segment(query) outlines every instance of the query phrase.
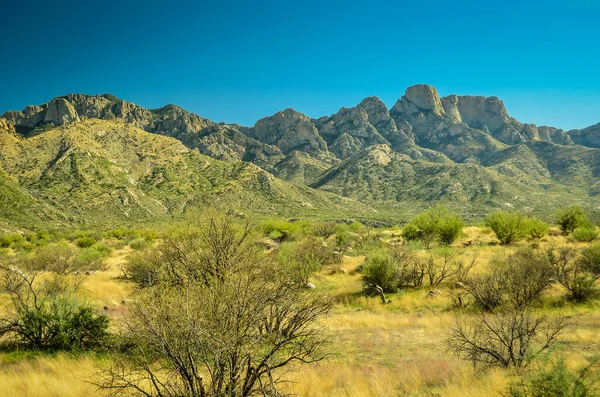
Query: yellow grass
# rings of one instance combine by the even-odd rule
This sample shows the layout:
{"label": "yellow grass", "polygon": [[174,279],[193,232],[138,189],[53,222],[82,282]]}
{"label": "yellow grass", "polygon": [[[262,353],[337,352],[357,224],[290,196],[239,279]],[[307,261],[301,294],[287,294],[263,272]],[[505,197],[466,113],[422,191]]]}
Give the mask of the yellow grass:
{"label": "yellow grass", "polygon": [[64,356],[56,357],[42,357],[32,360],[22,360],[17,363],[7,363],[0,361],[0,395],[8,397],[16,396],[39,397],[77,397],[88,396],[97,394],[95,387],[88,382],[93,381],[93,375],[97,370],[92,359],[80,358],[75,359]]}
{"label": "yellow grass", "polygon": [[[444,338],[454,319],[450,309],[450,285],[440,287],[443,295],[427,299],[427,289],[388,295],[393,303],[383,306],[378,297],[368,297],[361,294],[362,284],[356,269],[366,258],[346,256],[340,268],[347,272],[324,271],[311,279],[319,290],[325,291],[335,298],[336,304],[329,316],[321,320],[321,324],[332,336],[331,350],[333,357],[316,365],[299,365],[290,374],[291,382],[285,385],[284,390],[305,397],[336,396],[449,396],[453,397],[497,395],[504,390],[514,374],[499,369],[477,374],[470,364],[461,361],[444,350]],[[65,355],[6,361],[7,355],[0,354],[0,396],[91,396],[99,394],[89,382],[97,370],[95,360],[90,357],[73,358]],[[568,365],[574,367],[584,364],[596,352],[600,351],[600,312],[596,303],[576,306],[569,303],[558,304],[564,292],[559,286],[548,292],[548,297],[554,302],[540,309],[552,315],[561,312],[567,313],[573,325],[561,337]],[[107,270],[86,276],[83,283],[85,295],[101,310],[104,305],[110,308],[109,315],[117,324],[120,317],[126,313],[132,285],[120,278],[119,265],[123,264],[130,250],[115,250],[107,262]],[[465,263],[476,251],[479,257],[474,273],[484,270],[494,257],[532,244],[526,240],[508,248],[492,244],[496,240],[491,232],[477,227],[466,227],[463,239],[453,245]],[[552,235],[539,242],[541,250],[551,245],[581,248],[587,244],[572,242],[561,236]],[[384,239],[399,235],[399,230],[384,232]],[[474,241],[470,247],[462,247],[465,241]],[[417,254],[425,258],[430,252],[422,251]]]}

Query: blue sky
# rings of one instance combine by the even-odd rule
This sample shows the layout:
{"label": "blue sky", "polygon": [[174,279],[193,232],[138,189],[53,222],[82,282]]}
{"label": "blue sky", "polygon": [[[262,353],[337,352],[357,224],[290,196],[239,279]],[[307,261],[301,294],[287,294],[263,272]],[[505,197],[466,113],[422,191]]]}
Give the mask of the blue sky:
{"label": "blue sky", "polygon": [[313,117],[334,113],[342,106],[351,107],[367,96],[375,95],[391,106],[411,84],[424,83],[436,86],[440,94],[495,95],[503,99],[511,115],[522,121],[565,128],[580,128],[600,122],[600,0],[542,1],[401,1],[205,1],[6,1],[0,4],[2,48],[0,52],[0,112],[40,103],[70,92],[94,94],[107,92],[151,109],[172,102],[210,119],[248,125],[283,108],[292,107]]}

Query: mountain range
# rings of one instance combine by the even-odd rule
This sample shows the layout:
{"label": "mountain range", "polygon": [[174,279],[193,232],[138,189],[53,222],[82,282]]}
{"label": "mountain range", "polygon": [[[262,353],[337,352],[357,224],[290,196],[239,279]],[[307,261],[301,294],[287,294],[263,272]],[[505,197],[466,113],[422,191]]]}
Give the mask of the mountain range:
{"label": "mountain range", "polygon": [[109,94],[99,95],[68,94],[38,106],[28,106],[21,111],[8,111],[0,116],[0,218],[6,225],[33,226],[41,222],[53,225],[131,222],[160,220],[183,214],[191,208],[219,205],[230,209],[296,217],[308,216],[398,222],[435,203],[442,203],[475,221],[496,208],[551,216],[557,208],[578,203],[593,212],[600,210],[600,124],[579,130],[564,131],[556,128],[522,123],[510,116],[500,98],[452,95],[440,98],[435,88],[427,85],[410,86],[390,110],[378,97],[367,97],[353,108],[341,108],[337,113],[315,119],[289,108],[257,121],[253,127],[217,123],[173,105],[149,110]]}

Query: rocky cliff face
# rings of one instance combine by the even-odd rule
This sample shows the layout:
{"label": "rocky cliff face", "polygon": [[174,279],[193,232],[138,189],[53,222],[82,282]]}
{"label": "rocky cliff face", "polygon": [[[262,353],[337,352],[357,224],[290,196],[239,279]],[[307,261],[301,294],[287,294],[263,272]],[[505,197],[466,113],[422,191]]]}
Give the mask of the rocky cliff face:
{"label": "rocky cliff face", "polygon": [[[509,115],[502,101],[498,97],[464,96],[451,95],[441,98],[434,86],[416,85],[409,88],[390,110],[378,97],[368,97],[354,107],[341,109],[333,115],[314,119],[290,108],[260,120],[252,127],[216,123],[174,105],[150,110],[107,94],[94,96],[75,94],[60,97],[40,106],[29,106],[21,111],[8,111],[1,117],[18,132],[25,133],[42,125],[64,125],[89,119],[120,120],[134,125],[146,131],[177,138],[187,146],[217,159],[228,161],[250,161],[277,175],[285,163],[286,175],[291,175],[290,164],[304,163],[307,169],[314,170],[326,164],[334,165],[374,145],[385,145],[416,160],[487,164],[494,155],[516,145],[539,141],[562,145],[581,145],[600,148],[600,125],[567,132],[559,129],[520,123]],[[288,157],[299,151],[307,155]]]}
{"label": "rocky cliff face", "polygon": [[327,145],[312,122],[309,117],[292,109],[288,109],[257,121],[253,129],[249,131],[249,135],[259,141],[267,144],[276,145],[285,154],[298,150],[310,153],[327,152]]}
{"label": "rocky cliff face", "polygon": [[566,141],[571,141],[575,144],[590,147],[596,148],[600,148],[600,123],[593,126],[586,128],[582,130],[573,130],[566,133],[562,132],[563,134],[560,136],[565,136]]}

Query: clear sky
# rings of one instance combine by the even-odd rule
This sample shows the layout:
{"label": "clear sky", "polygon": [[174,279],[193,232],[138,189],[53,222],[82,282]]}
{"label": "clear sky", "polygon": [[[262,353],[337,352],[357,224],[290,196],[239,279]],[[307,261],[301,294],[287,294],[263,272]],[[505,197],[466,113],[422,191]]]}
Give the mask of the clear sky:
{"label": "clear sky", "polygon": [[189,1],[85,0],[69,1],[5,0],[0,6],[0,112],[46,101],[69,92],[94,94],[107,92],[150,109],[172,102],[212,120],[251,125],[258,119],[290,106],[313,117],[334,113],[342,106],[352,107],[364,97],[376,95],[391,107],[407,86],[423,82],[437,87],[440,94],[496,95],[504,100],[510,114],[521,121],[570,129],[600,123],[600,0],[570,0],[384,1],[282,1]]}

